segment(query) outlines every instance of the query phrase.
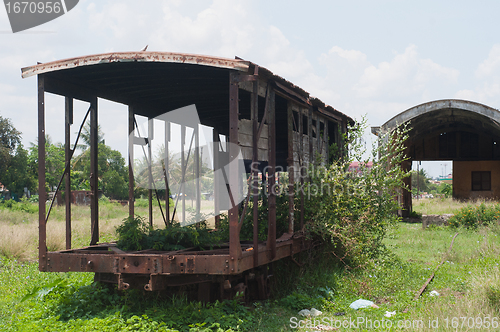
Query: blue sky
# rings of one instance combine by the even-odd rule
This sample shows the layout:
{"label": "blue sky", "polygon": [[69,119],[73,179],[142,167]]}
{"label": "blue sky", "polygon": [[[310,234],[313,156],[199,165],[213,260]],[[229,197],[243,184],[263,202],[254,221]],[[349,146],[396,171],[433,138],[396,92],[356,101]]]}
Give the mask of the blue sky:
{"label": "blue sky", "polygon": [[[500,3],[496,1],[326,1],[242,1],[229,0],[200,1],[135,1],[131,0],[111,1],[81,0],[75,8],[58,19],[24,32],[12,34],[5,9],[0,10],[0,115],[10,118],[23,135],[23,143],[27,146],[36,139],[36,78],[21,79],[20,67],[77,56],[115,51],[135,51],[149,45],[148,50],[195,53],[227,57],[239,56],[265,67],[295,83],[330,105],[354,118],[366,114],[370,125],[378,126],[397,114],[415,105],[437,99],[456,98],[480,102],[495,108],[500,107],[500,44],[498,15]],[[103,102],[100,107],[100,120],[106,135],[106,143],[125,154],[126,148],[126,108],[122,105]],[[55,142],[63,140],[63,103],[61,98],[48,97],[47,112],[53,121],[47,123],[47,130]],[[431,176],[441,175],[444,168],[440,164],[423,166]],[[85,108],[82,103],[75,115],[75,123]]]}

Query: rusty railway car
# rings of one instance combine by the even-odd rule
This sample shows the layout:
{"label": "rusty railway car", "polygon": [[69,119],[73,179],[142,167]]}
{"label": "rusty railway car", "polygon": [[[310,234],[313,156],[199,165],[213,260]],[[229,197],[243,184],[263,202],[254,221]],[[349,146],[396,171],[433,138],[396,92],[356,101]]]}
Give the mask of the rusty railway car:
{"label": "rusty railway car", "polygon": [[[64,272],[68,271],[93,272],[97,281],[116,283],[121,291],[130,287],[141,287],[148,291],[160,290],[170,286],[198,284],[198,299],[229,298],[235,289],[250,287],[256,298],[266,298],[269,287],[269,264],[305,250],[310,245],[301,232],[293,232],[304,225],[303,192],[294,192],[294,183],[307,181],[303,169],[319,156],[324,162],[331,158],[329,147],[333,144],[338,144],[352,119],[315,98],[294,84],[249,61],[197,55],[160,52],[124,52],[85,56],[35,65],[21,69],[23,78],[36,75],[38,80],[39,212],[39,271]],[[118,249],[115,243],[100,242],[99,233],[97,142],[98,122],[98,98],[128,105],[129,187],[129,214],[134,217],[134,144],[150,146],[153,135],[148,131],[147,137],[138,137],[135,116],[142,116],[151,119],[188,105],[196,105],[200,123],[213,129],[213,170],[222,159],[233,160],[239,156],[244,160],[244,171],[255,185],[242,202],[228,206],[229,243],[215,250],[139,251],[129,252]],[[90,212],[91,240],[88,247],[72,248],[72,237],[69,168],[65,169],[66,239],[66,250],[48,252],[46,244],[48,221],[45,184],[45,92],[65,97],[65,136],[66,166],[72,157],[70,132],[73,121],[73,103],[75,99],[89,103],[90,123]],[[257,176],[267,179],[263,185],[267,187],[267,220],[258,220],[257,209],[253,210],[254,237],[252,241],[240,241],[241,215],[250,201],[258,202]],[[288,216],[288,232],[276,235],[276,185],[277,171],[287,172]],[[222,180],[214,179],[214,186],[225,183],[231,192],[244,191],[237,175],[242,171],[230,163]],[[256,234],[258,222],[268,222],[268,232],[266,241],[259,241]],[[222,209],[217,187],[214,191],[214,216],[218,215]],[[197,137],[193,157],[199,166],[199,141]],[[196,211],[200,211],[200,184],[196,189]],[[149,222],[152,223],[152,188],[149,192]],[[219,145],[220,140],[232,143],[225,151]],[[178,124],[184,132],[189,125],[179,118]],[[172,217],[166,202],[167,221]],[[301,206],[294,207],[294,201],[299,201]],[[259,165],[258,170],[248,165]],[[165,138],[165,150],[169,140]],[[181,172],[187,167],[185,162]]]}

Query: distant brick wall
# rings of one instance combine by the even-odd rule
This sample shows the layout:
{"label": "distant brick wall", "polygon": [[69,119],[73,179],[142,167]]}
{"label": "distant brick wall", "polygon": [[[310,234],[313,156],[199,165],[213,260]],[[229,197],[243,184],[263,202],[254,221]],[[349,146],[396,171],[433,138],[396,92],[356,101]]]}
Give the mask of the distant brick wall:
{"label": "distant brick wall", "polygon": [[90,205],[91,193],[91,191],[79,190],[81,191],[71,191],[71,203],[77,205]]}

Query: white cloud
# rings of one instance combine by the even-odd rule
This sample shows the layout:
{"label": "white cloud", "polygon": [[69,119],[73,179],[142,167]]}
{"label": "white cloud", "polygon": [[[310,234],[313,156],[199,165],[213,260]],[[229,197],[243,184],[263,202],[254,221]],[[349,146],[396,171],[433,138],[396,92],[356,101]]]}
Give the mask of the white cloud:
{"label": "white cloud", "polygon": [[456,83],[459,75],[458,70],[451,68],[447,68],[436,63],[429,59],[423,59],[419,57],[416,45],[409,45],[403,54],[398,54],[389,62],[383,62],[376,66],[372,65],[366,68],[363,75],[354,88],[357,92],[359,97],[366,98],[378,98],[391,97],[397,99],[421,96],[430,96],[429,89],[451,85]]}
{"label": "white cloud", "polygon": [[483,61],[478,67],[475,72],[476,78],[481,79],[487,78],[493,75],[498,75],[500,70],[500,44],[495,44],[492,48],[489,53],[488,58]]}
{"label": "white cloud", "polygon": [[500,103],[500,44],[494,44],[492,47],[486,59],[478,65],[475,71],[475,78],[472,82],[474,87],[460,90],[455,94],[456,98],[471,100],[479,102],[495,108],[497,108]]}

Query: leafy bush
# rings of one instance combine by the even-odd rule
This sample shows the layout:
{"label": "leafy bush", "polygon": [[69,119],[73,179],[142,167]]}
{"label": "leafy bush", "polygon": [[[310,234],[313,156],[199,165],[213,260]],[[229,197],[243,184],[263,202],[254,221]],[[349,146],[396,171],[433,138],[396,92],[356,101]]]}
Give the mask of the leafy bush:
{"label": "leafy bush", "polygon": [[466,228],[475,229],[481,225],[489,225],[496,221],[500,220],[500,206],[499,204],[487,206],[484,202],[477,206],[468,205],[459,210],[459,211],[448,220],[448,223],[453,227],[459,227],[461,226]]}
{"label": "leafy bush", "polygon": [[30,213],[37,213],[38,211],[38,204],[32,203],[31,203],[25,198],[21,198],[21,199],[18,203],[14,200],[10,200],[0,201],[0,208],[5,208],[10,209],[16,211],[22,211]]}
{"label": "leafy bush", "polygon": [[[305,213],[309,222],[307,226],[310,232],[320,238],[327,249],[348,265],[359,265],[385,251],[382,241],[386,233],[387,228],[401,219],[395,215],[400,206],[393,196],[404,186],[403,179],[410,174],[401,169],[401,163],[405,160],[403,143],[407,137],[408,128],[403,125],[392,132],[379,137],[378,144],[373,146],[371,158],[364,157],[366,149],[362,137],[367,124],[364,119],[354,127],[349,128],[348,134],[344,136],[345,147],[343,151],[349,151],[348,155],[328,166],[317,165],[315,169],[309,169],[310,185],[305,188],[307,199]],[[357,173],[349,172],[349,165],[354,161],[360,161],[360,167]],[[367,167],[369,161],[374,161],[371,168]]]}
{"label": "leafy bush", "polygon": [[168,227],[163,229],[154,229],[147,224],[141,217],[137,217],[124,219],[124,223],[117,227],[117,232],[119,239],[116,246],[124,250],[130,250],[135,251],[147,249],[152,249],[165,251],[186,249],[192,247],[197,247],[202,249],[206,247],[212,247],[227,239],[221,237],[221,233],[212,231],[206,227],[206,223],[202,222],[195,225],[190,225],[182,227],[177,222]]}

